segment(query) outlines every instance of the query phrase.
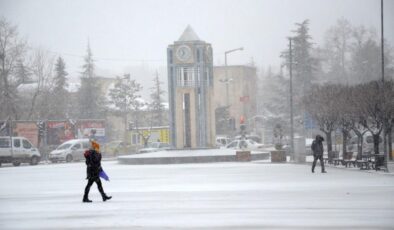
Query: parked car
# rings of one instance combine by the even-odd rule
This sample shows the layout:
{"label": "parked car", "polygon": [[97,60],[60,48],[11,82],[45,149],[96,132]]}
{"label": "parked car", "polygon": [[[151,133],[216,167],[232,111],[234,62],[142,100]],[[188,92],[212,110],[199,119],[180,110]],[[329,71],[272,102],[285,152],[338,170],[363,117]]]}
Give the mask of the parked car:
{"label": "parked car", "polygon": [[[31,144],[30,141],[23,137],[16,137],[2,136],[0,139],[0,167],[2,163],[13,163],[14,166],[18,166],[22,163],[28,163],[31,165],[37,165],[41,159],[41,155],[38,149]],[[12,141],[12,147],[11,144],[11,139]]]}
{"label": "parked car", "polygon": [[[253,140],[254,142],[261,143],[261,141],[262,141],[260,137],[256,135],[246,135],[245,138],[249,140]],[[239,140],[243,138],[241,137],[243,136],[239,135],[234,138],[237,140]]]}
{"label": "parked car", "polygon": [[145,148],[139,149],[137,153],[144,153],[155,152],[163,150],[167,150],[170,149],[170,145],[168,143],[158,142],[151,142],[153,143],[149,143],[147,148]]}
{"label": "parked car", "polygon": [[264,145],[256,142],[252,140],[248,139],[244,140],[235,140],[230,143],[226,146],[226,148],[233,149],[241,149],[243,148],[251,150],[258,150],[262,149]]}
{"label": "parked car", "polygon": [[231,139],[227,137],[223,136],[217,136],[216,139],[216,146],[218,147],[222,147],[228,145],[231,141]]}
{"label": "parked car", "polygon": [[123,141],[114,141],[107,143],[104,147],[103,151],[102,151],[104,155],[109,156],[116,156],[120,154],[127,154],[131,152],[133,148],[130,145],[126,144],[125,145]]}
{"label": "parked car", "polygon": [[84,159],[84,152],[89,149],[90,146],[89,139],[74,139],[65,142],[57,147],[56,149],[50,152],[49,156],[49,160],[54,163],[58,162],[59,161],[64,161],[68,162],[81,160]]}

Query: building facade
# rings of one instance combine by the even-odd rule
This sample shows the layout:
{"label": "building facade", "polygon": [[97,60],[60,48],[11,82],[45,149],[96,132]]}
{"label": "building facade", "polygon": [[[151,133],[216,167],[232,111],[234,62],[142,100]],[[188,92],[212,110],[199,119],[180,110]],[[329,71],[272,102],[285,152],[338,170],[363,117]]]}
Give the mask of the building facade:
{"label": "building facade", "polygon": [[215,129],[214,90],[212,52],[211,45],[199,39],[191,27],[189,25],[178,40],[168,46],[167,51],[168,81],[168,87],[170,120],[170,138],[172,147],[177,149],[188,148],[206,148],[213,147],[215,143]]}
{"label": "building facade", "polygon": [[233,122],[233,124],[229,124],[235,131],[239,131],[241,117],[243,117],[245,124],[249,126],[248,129],[253,130],[251,119],[252,120],[256,114],[257,88],[257,75],[255,66],[235,65],[233,66],[215,66],[213,70],[214,78],[214,89],[216,96],[214,101],[215,109],[222,107],[228,107],[229,114],[230,118]]}

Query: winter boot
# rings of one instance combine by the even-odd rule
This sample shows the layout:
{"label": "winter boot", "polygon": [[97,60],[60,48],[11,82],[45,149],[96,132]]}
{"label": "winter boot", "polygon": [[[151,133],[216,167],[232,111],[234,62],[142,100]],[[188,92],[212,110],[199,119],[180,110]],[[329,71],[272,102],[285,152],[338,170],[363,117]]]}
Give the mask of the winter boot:
{"label": "winter boot", "polygon": [[85,202],[88,203],[92,202],[92,200],[89,200],[87,196],[84,196],[83,199],[84,204]]}
{"label": "winter boot", "polygon": [[104,202],[107,200],[109,200],[113,197],[111,196],[107,196],[105,193],[102,197]]}
{"label": "winter boot", "polygon": [[328,173],[324,170],[322,170],[322,173]]}

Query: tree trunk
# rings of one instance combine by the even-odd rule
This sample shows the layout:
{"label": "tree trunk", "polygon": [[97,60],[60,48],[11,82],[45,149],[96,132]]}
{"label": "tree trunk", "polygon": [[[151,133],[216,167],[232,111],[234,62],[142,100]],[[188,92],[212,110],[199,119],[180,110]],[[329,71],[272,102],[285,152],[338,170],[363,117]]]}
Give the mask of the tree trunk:
{"label": "tree trunk", "polygon": [[379,154],[379,143],[380,135],[378,134],[373,134],[374,150],[374,154]]}
{"label": "tree trunk", "polygon": [[343,144],[342,147],[342,157],[345,158],[346,156],[346,154],[347,141],[348,133],[350,132],[346,131],[348,130],[342,129]]}
{"label": "tree trunk", "polygon": [[362,158],[363,146],[363,137],[364,133],[362,133],[356,130],[353,130],[355,134],[356,134],[358,138],[357,143],[357,159],[361,159]]}
{"label": "tree trunk", "polygon": [[327,144],[327,151],[328,153],[332,151],[332,134],[331,136],[332,131],[328,131],[330,132],[325,132],[326,136]]}
{"label": "tree trunk", "polygon": [[392,146],[393,148],[393,142],[394,140],[392,138],[392,127],[390,127],[387,134],[388,136],[388,149],[389,159],[392,160],[393,160],[393,156],[392,154],[393,150]]}

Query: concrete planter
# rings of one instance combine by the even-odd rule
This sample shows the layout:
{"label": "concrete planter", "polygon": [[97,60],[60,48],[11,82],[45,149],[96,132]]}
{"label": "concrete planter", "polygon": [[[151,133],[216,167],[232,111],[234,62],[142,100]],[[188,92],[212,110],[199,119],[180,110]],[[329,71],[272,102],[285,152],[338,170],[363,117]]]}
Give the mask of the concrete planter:
{"label": "concrete planter", "polygon": [[249,151],[236,151],[236,161],[241,162],[246,162],[251,161],[251,152]]}
{"label": "concrete planter", "polygon": [[281,150],[277,150],[275,151],[271,151],[271,162],[280,163],[286,162],[286,152]]}

